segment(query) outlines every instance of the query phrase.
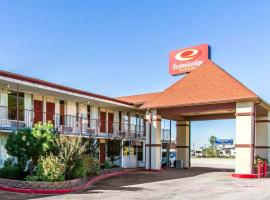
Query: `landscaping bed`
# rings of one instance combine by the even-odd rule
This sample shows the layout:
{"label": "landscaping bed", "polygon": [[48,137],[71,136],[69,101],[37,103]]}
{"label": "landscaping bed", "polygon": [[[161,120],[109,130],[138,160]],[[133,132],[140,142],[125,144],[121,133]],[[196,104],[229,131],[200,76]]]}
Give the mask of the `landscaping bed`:
{"label": "landscaping bed", "polygon": [[24,128],[14,132],[8,136],[5,147],[9,156],[5,161],[0,169],[0,190],[25,193],[52,194],[60,194],[73,192],[84,189],[98,181],[109,177],[123,174],[133,170],[121,168],[113,163],[114,159],[114,154],[110,155],[110,160],[105,160],[104,165],[100,166],[98,153],[99,145],[98,141],[92,138],[84,138],[81,136],[67,136],[57,133],[52,124],[50,122],[46,123],[36,123],[33,128]]}
{"label": "landscaping bed", "polygon": [[[133,172],[141,170],[139,169],[127,169],[119,168],[117,169],[107,169],[101,172],[102,173],[98,176],[94,176],[70,181],[56,182],[45,182],[31,181],[33,182],[25,181],[20,181],[16,180],[4,179],[1,180],[1,184],[9,184],[9,186],[5,185],[0,185],[0,190],[4,191],[21,193],[42,194],[63,194],[75,192],[86,189],[95,183],[101,180],[114,176],[125,174],[129,172]],[[66,187],[64,188],[56,188],[58,187]],[[40,187],[45,187],[43,188]]]}
{"label": "landscaping bed", "polygon": [[[16,188],[33,189],[49,189],[47,190],[54,189],[66,189],[80,187],[84,185],[88,182],[92,180],[94,178],[99,176],[89,176],[79,179],[70,180],[66,181],[54,182],[34,181],[28,181],[16,180],[6,179],[0,178],[0,186],[12,188]],[[106,169],[102,170],[100,176],[107,174],[110,174],[116,172],[120,172],[129,171],[129,170],[121,168],[115,168],[113,169]]]}

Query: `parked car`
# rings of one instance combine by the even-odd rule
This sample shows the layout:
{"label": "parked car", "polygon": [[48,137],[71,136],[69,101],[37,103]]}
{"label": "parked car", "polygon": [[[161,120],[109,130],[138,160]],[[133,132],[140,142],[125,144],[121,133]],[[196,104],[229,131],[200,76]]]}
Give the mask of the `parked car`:
{"label": "parked car", "polygon": [[203,157],[203,152],[200,148],[199,150],[195,150],[195,156],[198,157]]}

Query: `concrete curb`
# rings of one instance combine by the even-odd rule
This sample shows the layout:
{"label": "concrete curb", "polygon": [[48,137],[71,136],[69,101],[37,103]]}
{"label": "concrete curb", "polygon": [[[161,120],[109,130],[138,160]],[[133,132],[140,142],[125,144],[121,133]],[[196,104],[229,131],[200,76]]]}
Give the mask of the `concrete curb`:
{"label": "concrete curb", "polygon": [[258,174],[240,174],[234,173],[233,172],[232,177],[237,178],[246,178],[251,179],[258,178]]}

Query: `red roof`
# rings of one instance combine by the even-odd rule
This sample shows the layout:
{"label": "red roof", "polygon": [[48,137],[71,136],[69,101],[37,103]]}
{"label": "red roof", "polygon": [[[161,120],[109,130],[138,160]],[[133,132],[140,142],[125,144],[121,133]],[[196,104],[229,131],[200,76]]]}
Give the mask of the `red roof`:
{"label": "red roof", "polygon": [[204,64],[190,73],[186,76],[175,83],[154,98],[146,102],[141,108],[163,108],[183,106],[193,105],[208,104],[222,102],[228,102],[251,99],[255,99],[259,98],[256,94],[249,89],[213,62],[209,60]]}
{"label": "red roof", "polygon": [[119,97],[116,99],[124,101],[137,105],[141,105],[154,98],[160,94],[162,93],[159,92],[155,92],[157,93],[151,93],[135,95]]}

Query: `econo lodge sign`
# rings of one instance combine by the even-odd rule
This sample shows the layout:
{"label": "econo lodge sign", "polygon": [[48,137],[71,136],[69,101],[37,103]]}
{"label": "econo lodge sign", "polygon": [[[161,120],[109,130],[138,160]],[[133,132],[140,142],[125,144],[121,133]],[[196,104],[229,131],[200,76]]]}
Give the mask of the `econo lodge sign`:
{"label": "econo lodge sign", "polygon": [[209,59],[209,45],[205,44],[201,45],[195,46],[193,47],[175,50],[170,52],[169,61],[169,71],[171,75],[177,75],[187,73],[200,66]]}

